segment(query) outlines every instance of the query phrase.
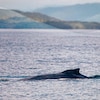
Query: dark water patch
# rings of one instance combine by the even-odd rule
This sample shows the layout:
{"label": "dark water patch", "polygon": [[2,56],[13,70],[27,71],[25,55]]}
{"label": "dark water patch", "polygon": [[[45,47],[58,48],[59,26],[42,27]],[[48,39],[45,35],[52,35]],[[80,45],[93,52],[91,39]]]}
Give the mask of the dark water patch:
{"label": "dark water patch", "polygon": [[12,81],[13,79],[13,81],[16,80],[23,79],[25,79],[30,76],[0,76],[0,82],[5,82]]}
{"label": "dark water patch", "polygon": [[0,76],[0,78],[26,78],[30,76],[28,76]]}
{"label": "dark water patch", "polygon": [[32,68],[26,68],[29,69],[38,69],[36,68],[30,67]]}
{"label": "dark water patch", "polygon": [[0,62],[7,62],[7,59],[3,60],[0,60]]}
{"label": "dark water patch", "polygon": [[100,75],[95,75],[93,76],[89,77],[92,79],[100,79]]}
{"label": "dark water patch", "polygon": [[0,79],[0,82],[8,82],[10,80],[6,79]]}

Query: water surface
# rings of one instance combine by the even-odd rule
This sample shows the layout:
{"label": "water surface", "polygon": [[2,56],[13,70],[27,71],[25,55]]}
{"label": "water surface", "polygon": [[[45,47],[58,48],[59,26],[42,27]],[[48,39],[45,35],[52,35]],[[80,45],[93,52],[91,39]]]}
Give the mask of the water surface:
{"label": "water surface", "polygon": [[56,80],[52,80],[30,81],[17,81],[17,80],[25,78],[29,76],[33,76],[43,74],[60,72],[65,70],[75,68],[79,68],[81,69],[81,73],[87,76],[98,75],[100,75],[100,31],[98,30],[0,30],[0,92],[1,90],[0,96],[0,100],[68,100],[66,99],[73,100],[99,100],[100,96],[100,79],[74,79]]}

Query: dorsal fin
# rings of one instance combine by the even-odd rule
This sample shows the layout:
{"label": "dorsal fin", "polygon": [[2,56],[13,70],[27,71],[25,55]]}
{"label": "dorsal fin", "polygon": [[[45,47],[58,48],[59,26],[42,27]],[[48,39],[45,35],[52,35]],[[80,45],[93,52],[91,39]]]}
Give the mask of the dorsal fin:
{"label": "dorsal fin", "polygon": [[68,70],[61,72],[66,74],[68,73],[77,74],[79,74],[79,72],[80,68],[77,68],[75,69]]}

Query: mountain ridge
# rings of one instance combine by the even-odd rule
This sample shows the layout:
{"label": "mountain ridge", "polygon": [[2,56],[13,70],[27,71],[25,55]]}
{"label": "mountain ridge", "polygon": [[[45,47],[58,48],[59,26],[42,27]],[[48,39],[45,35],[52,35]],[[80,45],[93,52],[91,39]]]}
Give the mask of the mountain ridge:
{"label": "mountain ridge", "polygon": [[[99,13],[93,16],[89,17],[87,17],[86,21],[82,20],[81,21],[75,20],[76,21],[71,20],[70,22],[68,19],[68,21],[47,15],[44,14],[39,12],[26,12],[17,10],[1,9],[0,10],[0,28],[11,28],[24,29],[22,28],[26,29],[24,28],[29,29],[100,29],[100,22],[98,22],[99,19],[100,21],[100,15]],[[93,21],[93,20],[97,20],[97,21]],[[78,17],[80,17],[79,14]],[[82,5],[77,5],[80,6]],[[64,13],[66,14],[65,11]],[[77,6],[76,4],[75,6]],[[74,16],[73,17],[74,19]]]}
{"label": "mountain ridge", "polygon": [[38,22],[21,14],[11,10],[7,9],[0,9],[0,28],[13,28],[18,29],[23,28],[21,29],[26,28],[27,29],[28,28],[39,29],[43,28],[41,29],[48,29],[55,28],[55,27],[48,25],[44,23]]}
{"label": "mountain ridge", "polygon": [[[98,14],[100,14],[100,3],[90,3],[86,4],[79,4],[73,5],[69,6],[71,5],[67,6],[53,7],[48,7],[35,10],[37,12],[45,14],[49,16],[51,16],[62,20],[69,21],[88,21],[86,19],[90,17],[92,17]],[[91,20],[94,22],[95,22],[95,20]],[[96,22],[98,22],[97,20]]]}
{"label": "mountain ridge", "polygon": [[37,21],[38,22],[46,23],[47,24],[55,27],[59,29],[100,29],[100,23],[94,22],[89,22],[75,21],[66,21],[55,18],[47,15],[35,12],[28,12],[16,11],[22,14],[27,17],[31,17],[30,18]]}

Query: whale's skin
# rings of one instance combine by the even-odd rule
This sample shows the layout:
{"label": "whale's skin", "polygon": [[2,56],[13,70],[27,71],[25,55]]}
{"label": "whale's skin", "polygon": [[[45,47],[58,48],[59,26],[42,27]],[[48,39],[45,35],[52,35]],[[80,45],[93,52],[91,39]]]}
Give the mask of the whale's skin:
{"label": "whale's skin", "polygon": [[79,73],[80,68],[76,68],[78,69],[73,69],[64,71],[59,73],[53,74],[48,74],[42,75],[34,76],[30,78],[24,80],[42,80],[51,79],[55,79],[68,78],[76,78],[74,79],[78,78],[85,79],[83,78],[88,78],[88,77],[81,74],[80,75],[80,71]]}

